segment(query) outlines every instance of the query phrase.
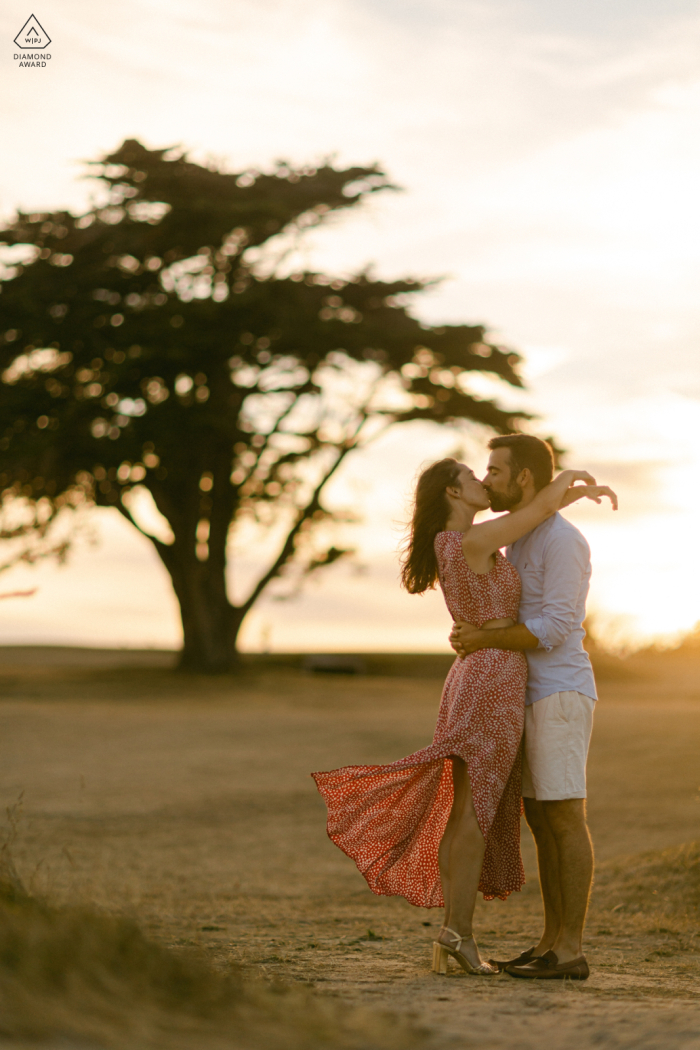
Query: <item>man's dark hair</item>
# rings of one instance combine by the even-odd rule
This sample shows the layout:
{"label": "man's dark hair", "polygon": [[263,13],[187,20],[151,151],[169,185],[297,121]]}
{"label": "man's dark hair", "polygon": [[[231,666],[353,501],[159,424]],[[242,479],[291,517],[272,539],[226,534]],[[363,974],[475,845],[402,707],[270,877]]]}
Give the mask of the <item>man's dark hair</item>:
{"label": "man's dark hair", "polygon": [[521,434],[511,434],[496,437],[490,440],[488,445],[489,449],[506,448],[510,451],[511,481],[525,468],[529,468],[532,475],[536,491],[542,490],[552,479],[554,468],[554,458],[551,446],[546,442],[534,436]]}

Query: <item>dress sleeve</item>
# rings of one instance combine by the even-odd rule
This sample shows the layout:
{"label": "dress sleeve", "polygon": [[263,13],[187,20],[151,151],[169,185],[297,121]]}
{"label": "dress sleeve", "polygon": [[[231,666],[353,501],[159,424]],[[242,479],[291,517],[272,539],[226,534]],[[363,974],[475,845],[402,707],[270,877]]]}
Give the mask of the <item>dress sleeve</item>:
{"label": "dress sleeve", "polygon": [[453,553],[453,547],[456,534],[444,531],[437,534],[434,541],[434,547],[438,568],[438,573],[442,576],[445,568],[449,561]]}

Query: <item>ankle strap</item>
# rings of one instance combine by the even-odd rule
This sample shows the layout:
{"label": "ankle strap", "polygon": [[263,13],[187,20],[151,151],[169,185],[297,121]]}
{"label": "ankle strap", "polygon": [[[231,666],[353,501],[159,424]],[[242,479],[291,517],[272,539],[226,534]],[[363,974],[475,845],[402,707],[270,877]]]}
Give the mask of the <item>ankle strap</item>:
{"label": "ankle strap", "polygon": [[457,952],[460,952],[463,941],[473,939],[473,935],[470,934],[469,936],[465,938],[455,931],[443,925],[443,931],[451,936],[456,941],[454,947]]}
{"label": "ankle strap", "polygon": [[459,951],[462,946],[462,938],[461,934],[456,931],[458,930],[451,929],[447,926],[442,926],[446,933],[449,933],[456,943],[454,945],[454,950]]}

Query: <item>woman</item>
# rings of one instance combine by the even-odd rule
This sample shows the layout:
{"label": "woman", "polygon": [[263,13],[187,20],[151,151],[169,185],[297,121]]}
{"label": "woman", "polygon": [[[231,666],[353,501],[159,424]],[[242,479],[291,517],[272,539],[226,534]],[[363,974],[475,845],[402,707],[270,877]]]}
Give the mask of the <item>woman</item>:
{"label": "woman", "polygon": [[[521,755],[527,665],[523,653],[484,648],[454,663],[446,679],[433,744],[389,766],[352,766],[312,775],[328,807],[327,831],[332,841],[353,858],[375,894],[400,895],[419,907],[445,907],[445,920],[433,950],[433,970],[445,974],[448,954],[468,973],[493,974],[498,970],[482,960],[471,930],[477,890],[487,899],[505,898],[525,882],[519,847]],[[524,508],[474,526],[475,514],[490,507],[486,492],[469,467],[446,458],[426,469],[418,479],[409,540],[402,570],[402,583],[410,593],[422,593],[439,581],[451,616],[484,627],[510,626],[517,621],[521,582],[516,571],[499,550],[527,533],[559,509],[583,495],[597,495],[591,476],[583,471],[565,470]],[[571,490],[575,480],[588,483]]]}

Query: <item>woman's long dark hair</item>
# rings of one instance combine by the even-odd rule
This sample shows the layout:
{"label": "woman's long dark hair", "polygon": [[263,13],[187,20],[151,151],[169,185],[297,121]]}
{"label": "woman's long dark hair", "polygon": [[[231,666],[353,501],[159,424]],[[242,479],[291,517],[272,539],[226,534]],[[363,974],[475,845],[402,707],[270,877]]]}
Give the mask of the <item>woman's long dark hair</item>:
{"label": "woman's long dark hair", "polygon": [[403,585],[409,593],[422,593],[428,589],[433,588],[438,577],[438,569],[434,546],[434,539],[438,532],[444,530],[450,510],[445,493],[446,488],[458,479],[460,465],[454,458],[446,458],[433,464],[421,473],[416,486],[412,518],[402,563],[401,577]]}

